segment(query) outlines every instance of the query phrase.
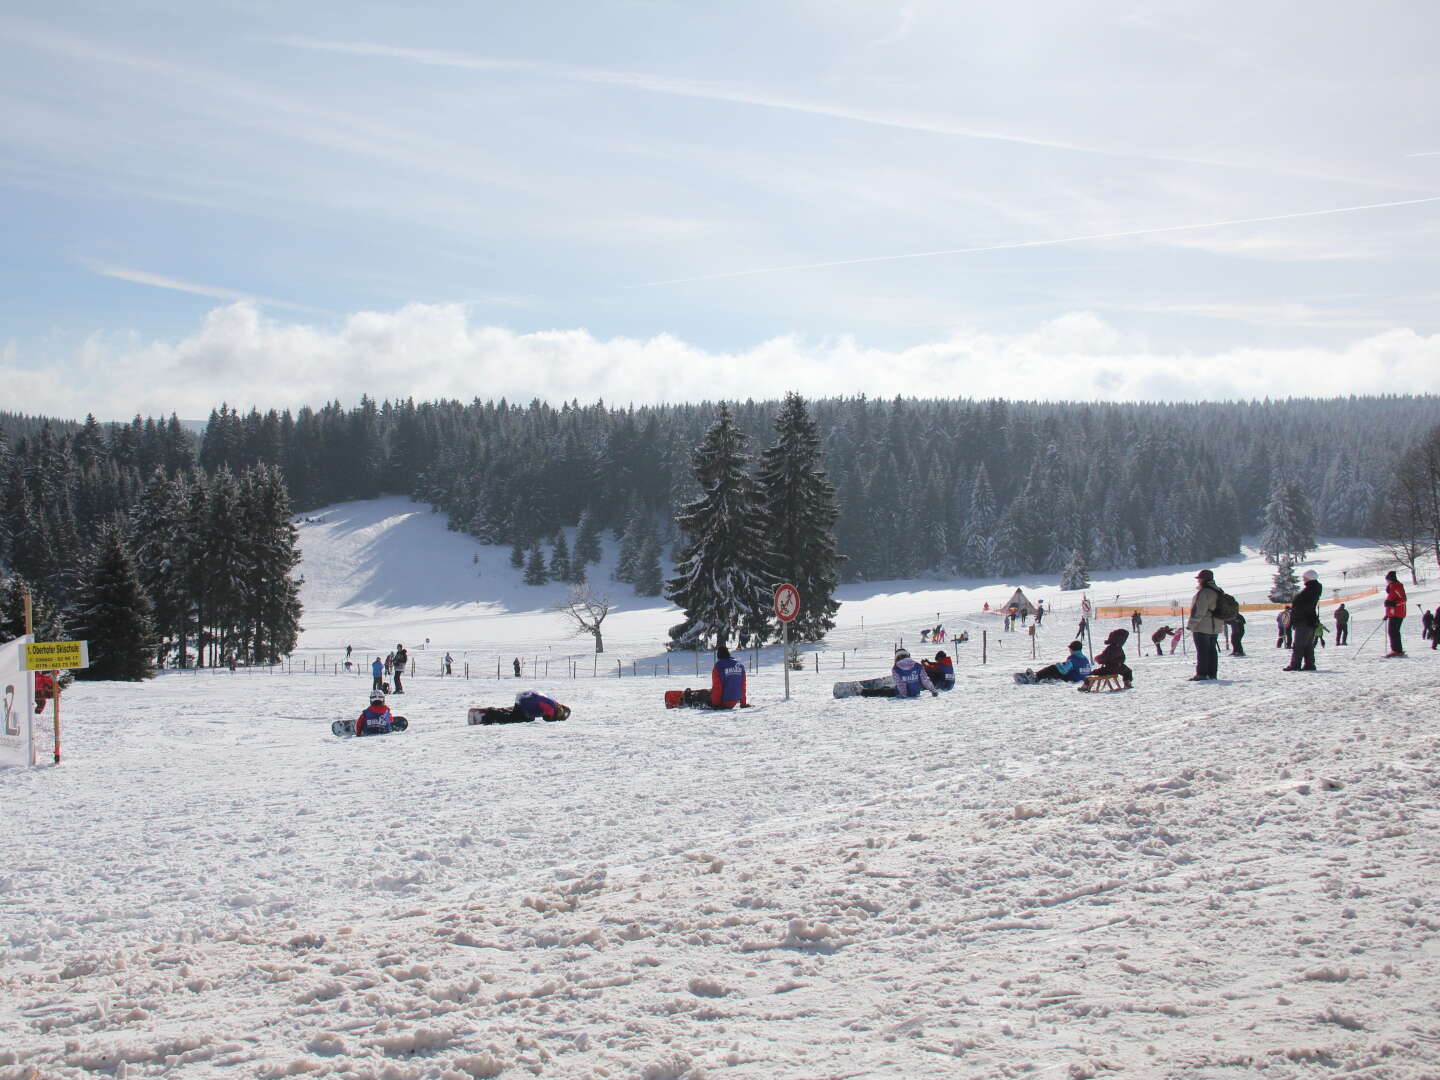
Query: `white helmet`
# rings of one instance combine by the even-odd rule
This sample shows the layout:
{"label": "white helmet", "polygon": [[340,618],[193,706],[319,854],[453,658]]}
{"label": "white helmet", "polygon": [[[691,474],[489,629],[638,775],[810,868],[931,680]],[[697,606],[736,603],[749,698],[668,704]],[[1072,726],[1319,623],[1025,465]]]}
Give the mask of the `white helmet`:
{"label": "white helmet", "polygon": [[910,658],[910,655],[908,651],[902,647],[896,650],[895,655],[895,660],[897,661]]}

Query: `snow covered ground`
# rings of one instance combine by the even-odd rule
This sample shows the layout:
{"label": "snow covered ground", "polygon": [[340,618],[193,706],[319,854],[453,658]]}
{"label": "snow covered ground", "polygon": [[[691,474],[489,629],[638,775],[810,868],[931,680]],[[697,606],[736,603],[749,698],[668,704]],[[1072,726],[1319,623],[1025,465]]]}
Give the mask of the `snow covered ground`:
{"label": "snow covered ground", "polygon": [[[1323,650],[1318,674],[1285,673],[1265,616],[1252,618],[1248,659],[1222,658],[1218,684],[1189,684],[1189,656],[1132,657],[1134,692],[1086,697],[1061,686],[1014,686],[1010,673],[1030,665],[1030,641],[980,613],[1019,586],[1073,608],[1048,582],[902,582],[846,588],[837,633],[792,676],[788,703],[774,654],[750,655],[752,711],[721,715],[661,708],[663,689],[705,684],[691,657],[667,657],[659,645],[676,613],[619,588],[600,661],[547,610],[561,590],[520,586],[501,549],[482,549],[401,499],[336,506],[303,526],[307,634],[288,670],[165,675],[145,685],[79,684],[66,697],[63,765],[0,774],[8,825],[0,871],[0,1078],[89,1076],[432,1078],[547,1076],[663,1080],[874,1077],[1440,1077],[1440,783],[1436,770],[1440,654],[1420,647],[1417,607],[1436,603],[1437,590],[1415,589],[1407,660],[1383,660],[1376,599],[1356,604],[1351,647]],[[890,646],[938,620],[968,630],[955,693],[913,702],[832,698],[833,680],[886,671]],[[376,740],[335,740],[328,721],[363,708],[369,676],[334,673],[348,643],[359,661],[403,641],[419,667],[399,705],[411,731]],[[567,724],[467,728],[466,706],[506,703],[522,685],[549,691],[576,710]],[[1196,566],[1096,580],[1096,602],[1188,599]],[[1376,583],[1364,545],[1330,543],[1312,560],[1328,589]],[[1218,581],[1243,600],[1261,600],[1271,572],[1253,556],[1216,566]],[[1063,609],[1040,632],[1040,660],[1059,658],[1075,624]],[[473,678],[438,676],[446,649]]]}

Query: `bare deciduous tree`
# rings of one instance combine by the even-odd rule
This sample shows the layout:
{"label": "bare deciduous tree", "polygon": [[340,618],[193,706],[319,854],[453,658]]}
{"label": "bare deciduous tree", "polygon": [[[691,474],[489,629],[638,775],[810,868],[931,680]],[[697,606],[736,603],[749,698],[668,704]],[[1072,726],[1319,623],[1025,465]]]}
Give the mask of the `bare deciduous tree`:
{"label": "bare deciduous tree", "polygon": [[1436,427],[1401,460],[1384,499],[1375,513],[1375,540],[1397,563],[1410,571],[1413,584],[1418,582],[1417,565],[1426,554],[1433,554],[1440,566],[1440,427]]}
{"label": "bare deciduous tree", "polygon": [[571,621],[575,635],[589,634],[594,638],[596,654],[604,651],[601,627],[612,606],[608,596],[596,595],[589,583],[571,586],[566,600],[555,605],[555,610],[564,615]]}

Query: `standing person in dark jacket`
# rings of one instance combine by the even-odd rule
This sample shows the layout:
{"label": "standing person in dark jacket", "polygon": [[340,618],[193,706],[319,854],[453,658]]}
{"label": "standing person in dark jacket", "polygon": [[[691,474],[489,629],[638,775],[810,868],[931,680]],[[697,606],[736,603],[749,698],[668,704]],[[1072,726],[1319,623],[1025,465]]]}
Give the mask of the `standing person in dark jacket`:
{"label": "standing person in dark jacket", "polygon": [[1232,657],[1246,657],[1242,644],[1246,629],[1246,620],[1242,613],[1237,612],[1236,616],[1230,622],[1230,644]]}
{"label": "standing person in dark jacket", "polygon": [[1293,633],[1291,621],[1292,616],[1291,607],[1287,605],[1276,615],[1277,633],[1276,648],[1291,648],[1293,644]]}
{"label": "standing person in dark jacket", "polygon": [[1337,646],[1348,645],[1348,626],[1350,619],[1350,614],[1343,601],[1337,608],[1334,614],[1336,641]]}
{"label": "standing person in dark jacket", "polygon": [[1189,681],[1215,681],[1218,677],[1218,636],[1223,625],[1214,615],[1215,605],[1218,599],[1219,591],[1215,585],[1213,571],[1206,568],[1197,574],[1198,587],[1192,602],[1187,627],[1192,633],[1196,649],[1196,671]]}
{"label": "standing person in dark jacket", "polygon": [[394,656],[394,694],[404,694],[402,678],[408,663],[408,653],[403,644],[397,644]]}
{"label": "standing person in dark jacket", "polygon": [[[1095,664],[1090,673],[1091,677],[1099,676],[1120,675],[1127,690],[1133,685],[1133,672],[1125,663],[1126,658],[1123,646],[1128,639],[1129,631],[1122,629],[1115,629],[1107,636],[1105,648],[1095,657]],[[1083,685],[1078,689],[1085,690],[1087,686]]]}
{"label": "standing person in dark jacket", "polygon": [[1406,592],[1403,585],[1399,582],[1397,572],[1391,569],[1384,577],[1387,582],[1384,606],[1390,646],[1390,652],[1386,654],[1387,658],[1400,657],[1405,656],[1400,629],[1406,614]]}
{"label": "standing person in dark jacket", "polygon": [[1283,671],[1316,670],[1314,654],[1317,630],[1319,626],[1318,603],[1323,589],[1315,569],[1307,569],[1302,576],[1304,585],[1292,602],[1290,624],[1293,640],[1290,662]]}
{"label": "standing person in dark jacket", "polygon": [[1165,639],[1169,637],[1173,632],[1173,628],[1166,624],[1160,627],[1151,635],[1151,639],[1156,649],[1156,656],[1163,655],[1163,647]]}
{"label": "standing person in dark jacket", "polygon": [[1433,612],[1422,610],[1422,639],[1431,639],[1435,618]]}

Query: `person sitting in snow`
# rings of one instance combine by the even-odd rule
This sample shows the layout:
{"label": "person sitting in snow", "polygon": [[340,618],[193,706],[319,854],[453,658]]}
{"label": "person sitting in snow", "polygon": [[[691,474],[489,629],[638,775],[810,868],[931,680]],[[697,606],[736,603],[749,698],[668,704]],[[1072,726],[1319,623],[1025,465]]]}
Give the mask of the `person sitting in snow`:
{"label": "person sitting in snow", "polygon": [[[1109,634],[1106,640],[1106,646],[1096,658],[1096,663],[1090,674],[1094,676],[1119,675],[1123,680],[1124,689],[1132,688],[1133,673],[1125,663],[1126,658],[1123,646],[1128,639],[1129,631],[1117,628]],[[1082,683],[1081,690],[1087,689]]]}
{"label": "person sitting in snow", "polygon": [[922,689],[927,690],[934,696],[938,696],[938,692],[923,666],[912,659],[907,649],[901,648],[896,651],[892,673],[893,685],[862,689],[861,696],[868,696],[907,698],[918,697]]}
{"label": "person sitting in snow", "polygon": [[710,694],[710,707],[717,709],[730,709],[737,706],[748,707],[747,694],[746,671],[742,663],[733,659],[727,647],[722,644],[717,646],[715,663],[712,668],[712,684]]}
{"label": "person sitting in snow", "polygon": [[1076,640],[1069,643],[1069,653],[1066,659],[1033,672],[1029,671],[1025,672],[1023,682],[1055,681],[1081,682],[1091,669],[1091,661],[1084,654],[1082,641]]}
{"label": "person sitting in snow", "polygon": [[937,689],[947,691],[953,689],[956,684],[953,663],[944,650],[938,650],[933,661],[922,659],[921,664],[926,674]]}
{"label": "person sitting in snow", "polygon": [[357,737],[368,735],[388,733],[393,729],[393,716],[385,701],[383,693],[372,690],[369,706],[360,714],[355,723],[355,733]]}

